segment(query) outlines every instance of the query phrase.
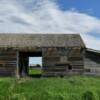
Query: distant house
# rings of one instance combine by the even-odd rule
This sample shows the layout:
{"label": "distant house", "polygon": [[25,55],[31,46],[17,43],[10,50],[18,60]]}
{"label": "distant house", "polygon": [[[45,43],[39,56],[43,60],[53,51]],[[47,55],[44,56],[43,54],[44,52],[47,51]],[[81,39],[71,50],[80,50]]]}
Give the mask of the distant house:
{"label": "distant house", "polygon": [[28,69],[29,57],[42,57],[42,75],[45,76],[55,76],[71,74],[100,74],[100,51],[93,50],[91,49],[87,49],[83,41],[80,36],[81,35],[75,34],[0,34],[0,75],[10,75],[15,76],[13,75],[20,76],[24,73],[24,75],[28,75]]}

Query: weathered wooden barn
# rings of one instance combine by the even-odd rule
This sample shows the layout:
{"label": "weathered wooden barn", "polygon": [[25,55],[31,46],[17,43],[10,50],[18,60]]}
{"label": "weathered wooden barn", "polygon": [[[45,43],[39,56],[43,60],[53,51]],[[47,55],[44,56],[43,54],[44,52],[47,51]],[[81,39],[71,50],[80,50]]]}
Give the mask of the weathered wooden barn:
{"label": "weathered wooden barn", "polygon": [[97,68],[97,70],[100,66],[100,52],[95,51],[87,49],[83,41],[80,36],[81,35],[75,34],[0,34],[0,75],[10,75],[12,76],[17,75],[15,76],[20,76],[24,73],[25,76],[29,75],[28,74],[28,69],[29,57],[42,57],[42,76],[56,76],[61,75],[59,76],[70,74],[80,74],[94,73],[98,71],[94,70],[94,72],[93,73],[93,69]]}

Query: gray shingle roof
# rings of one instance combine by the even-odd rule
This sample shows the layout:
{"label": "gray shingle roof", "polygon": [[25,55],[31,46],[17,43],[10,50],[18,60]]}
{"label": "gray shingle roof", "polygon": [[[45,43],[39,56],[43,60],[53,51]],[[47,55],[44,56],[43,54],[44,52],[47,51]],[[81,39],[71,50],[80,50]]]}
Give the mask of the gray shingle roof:
{"label": "gray shingle roof", "polygon": [[24,48],[28,47],[26,48],[30,47],[28,48],[39,47],[52,47],[50,46],[55,47],[76,47],[74,46],[81,47],[85,47],[85,46],[80,36],[81,35],[75,34],[0,34],[0,48],[20,48],[18,49],[23,48]]}

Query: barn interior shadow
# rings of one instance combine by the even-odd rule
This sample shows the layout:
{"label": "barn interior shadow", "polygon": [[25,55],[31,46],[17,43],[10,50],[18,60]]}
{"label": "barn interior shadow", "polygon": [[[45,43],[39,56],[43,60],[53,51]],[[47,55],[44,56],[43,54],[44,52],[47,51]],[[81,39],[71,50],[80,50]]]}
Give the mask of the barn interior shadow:
{"label": "barn interior shadow", "polygon": [[[42,52],[20,52],[20,53],[19,57],[20,55],[19,64],[20,68],[19,66],[19,72],[21,77],[28,76],[29,77],[40,78],[42,73]],[[35,63],[38,62],[41,61],[40,63]]]}

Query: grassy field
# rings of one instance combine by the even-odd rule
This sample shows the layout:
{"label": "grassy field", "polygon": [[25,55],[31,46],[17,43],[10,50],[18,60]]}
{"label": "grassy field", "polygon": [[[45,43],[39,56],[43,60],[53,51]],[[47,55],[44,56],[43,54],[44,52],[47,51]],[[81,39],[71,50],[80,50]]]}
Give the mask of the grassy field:
{"label": "grassy field", "polygon": [[18,80],[14,78],[9,78],[9,77],[4,78],[0,78],[0,100],[100,100],[100,77],[84,76],[66,76],[68,77],[60,78],[59,77],[53,78],[22,78]]}
{"label": "grassy field", "polygon": [[41,74],[42,72],[41,68],[29,68],[29,75]]}

